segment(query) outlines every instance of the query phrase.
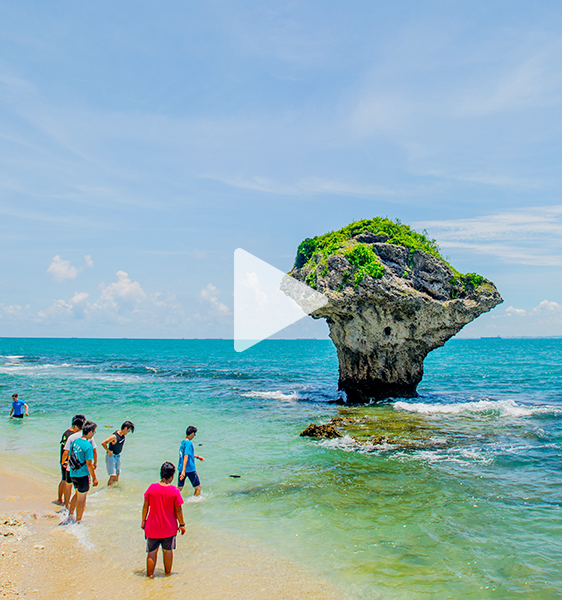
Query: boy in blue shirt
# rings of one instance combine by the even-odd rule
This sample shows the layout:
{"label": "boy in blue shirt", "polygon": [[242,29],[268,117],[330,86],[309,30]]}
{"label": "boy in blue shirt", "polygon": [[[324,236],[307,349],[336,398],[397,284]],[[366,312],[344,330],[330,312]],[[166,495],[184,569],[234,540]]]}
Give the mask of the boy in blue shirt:
{"label": "boy in blue shirt", "polygon": [[24,409],[25,411],[25,416],[29,416],[28,405],[21,400],[20,401],[17,393],[12,395],[13,404],[10,413],[9,418],[19,418],[24,419]]}
{"label": "boy in blue shirt", "polygon": [[[94,456],[94,452],[93,447],[90,441],[95,433],[97,425],[90,421],[86,421],[83,426],[82,431],[82,437],[79,437],[73,441],[69,454],[69,463],[71,480],[76,490],[77,499],[76,504],[76,523],[80,523],[83,515],[86,503],[86,496],[90,488],[90,475],[94,487],[98,485],[93,464]],[[71,513],[69,516],[69,523],[73,518],[71,505]]]}
{"label": "boy in blue shirt", "polygon": [[195,466],[195,458],[203,462],[205,458],[194,454],[194,447],[192,441],[196,434],[197,430],[196,426],[189,426],[186,430],[186,438],[181,442],[179,451],[178,474],[178,487],[182,492],[185,482],[185,478],[189,479],[194,489],[194,495],[198,497],[201,493],[201,484]]}

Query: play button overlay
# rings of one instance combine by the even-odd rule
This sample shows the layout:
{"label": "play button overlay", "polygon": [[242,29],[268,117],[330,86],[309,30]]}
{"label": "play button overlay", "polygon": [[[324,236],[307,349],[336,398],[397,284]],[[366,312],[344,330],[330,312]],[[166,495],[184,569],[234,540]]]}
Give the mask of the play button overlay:
{"label": "play button overlay", "polygon": [[241,352],[282,330],[327,304],[327,297],[239,247],[234,253],[234,350]]}

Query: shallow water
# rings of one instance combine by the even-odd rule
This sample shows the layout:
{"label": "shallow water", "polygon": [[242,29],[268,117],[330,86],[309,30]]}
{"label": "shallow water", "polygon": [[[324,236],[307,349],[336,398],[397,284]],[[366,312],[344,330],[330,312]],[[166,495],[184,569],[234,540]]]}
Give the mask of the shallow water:
{"label": "shallow water", "polygon": [[[11,394],[17,390],[30,407],[31,418],[23,423],[0,421],[0,452],[18,455],[48,473],[57,471],[58,441],[73,414],[83,412],[98,423],[98,444],[127,418],[138,427],[126,440],[121,489],[100,489],[90,495],[82,544],[114,544],[124,569],[128,569],[127,548],[136,553],[143,539],[107,540],[107,526],[136,528],[144,488],[158,477],[158,467],[165,459],[177,464],[177,451],[187,424],[197,425],[196,451],[207,459],[197,467],[203,483],[203,501],[186,504],[186,522],[236,534],[269,546],[345,588],[354,598],[560,598],[559,558],[562,552],[561,491],[562,340],[452,340],[428,356],[419,398],[360,408],[339,407],[328,402],[337,398],[337,359],[330,341],[266,341],[239,355],[228,341],[104,340],[4,340],[0,340],[0,387],[8,414]],[[324,421],[339,414],[356,420],[344,438],[319,442],[297,436],[308,423]],[[392,443],[368,444],[372,435],[385,435]],[[100,459],[99,481],[105,481],[104,464]]]}

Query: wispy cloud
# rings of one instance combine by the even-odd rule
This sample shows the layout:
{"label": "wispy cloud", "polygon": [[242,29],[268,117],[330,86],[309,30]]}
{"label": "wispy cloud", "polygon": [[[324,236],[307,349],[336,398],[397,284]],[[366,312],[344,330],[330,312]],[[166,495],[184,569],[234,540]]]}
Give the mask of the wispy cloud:
{"label": "wispy cloud", "polygon": [[465,90],[464,96],[457,104],[457,109],[459,116],[476,116],[557,104],[560,100],[560,88],[562,84],[561,72],[556,60],[560,58],[561,44],[547,45],[547,47],[522,60],[519,64],[507,67],[502,71],[472,90]]}
{"label": "wispy cloud", "polygon": [[201,178],[213,179],[233,187],[271,194],[294,196],[310,196],[324,194],[361,197],[366,198],[382,196],[395,196],[399,194],[405,194],[406,190],[400,190],[374,185],[363,185],[313,177],[304,178],[292,183],[285,184],[269,178],[255,177],[248,179],[206,175]]}
{"label": "wispy cloud", "polygon": [[509,263],[542,266],[562,266],[562,205],[549,206],[526,208],[514,211],[467,219],[422,221],[415,224],[417,228],[426,229],[431,236],[436,238],[441,248],[464,248],[478,253],[490,255]]}
{"label": "wispy cloud", "polygon": [[210,283],[202,289],[201,288],[200,295],[202,301],[209,304],[215,312],[216,311],[219,315],[225,316],[230,314],[230,309],[223,303],[217,299],[221,291],[212,284]]}

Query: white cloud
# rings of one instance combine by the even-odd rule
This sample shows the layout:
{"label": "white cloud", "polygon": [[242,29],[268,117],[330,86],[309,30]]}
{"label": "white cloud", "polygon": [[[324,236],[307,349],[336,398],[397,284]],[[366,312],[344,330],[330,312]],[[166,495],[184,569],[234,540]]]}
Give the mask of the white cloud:
{"label": "white cloud", "polygon": [[483,315],[478,319],[465,327],[460,337],[496,336],[509,337],[562,337],[562,304],[555,301],[544,300],[530,310],[511,306],[502,311],[497,308],[489,314]]}
{"label": "white cloud", "polygon": [[532,310],[530,314],[533,315],[540,315],[556,313],[557,314],[562,315],[562,305],[554,301],[543,300],[534,308]]}
{"label": "white cloud", "polygon": [[524,326],[539,328],[547,328],[545,333],[539,335],[562,335],[562,305],[555,301],[550,301],[545,299],[536,306],[529,310],[518,308],[511,306],[505,309],[505,315],[500,315],[493,317],[500,320],[503,316],[512,317],[518,317],[525,322]]}
{"label": "white cloud", "polygon": [[58,254],[53,257],[51,264],[46,271],[51,275],[52,279],[58,282],[62,282],[66,280],[74,280],[80,272],[87,268],[93,268],[93,261],[90,255],[85,255],[85,265],[79,269],[71,265],[70,261],[64,260]]}
{"label": "white cloud", "polygon": [[254,298],[256,302],[260,307],[264,306],[267,302],[268,298],[267,294],[262,290],[259,279],[257,273],[253,272],[247,273],[245,278],[242,282],[242,285],[246,288],[252,290],[254,293]]}
{"label": "white cloud", "polygon": [[507,263],[541,266],[562,266],[562,205],[525,208],[515,211],[467,219],[424,221],[413,224],[416,228],[427,229],[431,237],[435,237],[442,248],[463,248],[479,253],[493,256]]}
{"label": "white cloud", "polygon": [[147,299],[147,295],[142,288],[139,282],[131,280],[126,272],[120,270],[116,273],[117,277],[117,281],[106,286],[102,283],[100,286],[100,295],[97,301],[92,305],[92,309],[96,310],[105,309],[113,309],[119,312],[124,312],[128,310],[135,310],[139,303]]}
{"label": "white cloud", "polygon": [[8,305],[0,304],[0,316],[14,317],[14,316],[20,315],[23,309],[21,305]]}
{"label": "white cloud", "polygon": [[158,292],[147,294],[138,281],[133,281],[125,271],[117,271],[117,280],[107,285],[103,283],[99,285],[99,295],[95,301],[90,301],[90,295],[86,292],[75,292],[69,300],[58,299],[48,307],[37,312],[34,319],[45,324],[65,326],[66,325],[77,326],[77,320],[85,321],[86,326],[119,326],[127,325],[152,326],[156,331],[160,327],[174,328],[179,334],[190,319],[185,313],[183,306],[174,294]]}
{"label": "white cloud", "polygon": [[209,283],[205,288],[201,289],[200,294],[201,299],[206,302],[210,304],[220,315],[226,315],[230,314],[230,309],[223,303],[218,300],[218,295],[220,292],[213,284]]}
{"label": "white cloud", "polygon": [[78,274],[78,269],[71,265],[70,261],[64,260],[58,255],[55,255],[47,271],[55,281],[61,282],[70,279],[75,279]]}

